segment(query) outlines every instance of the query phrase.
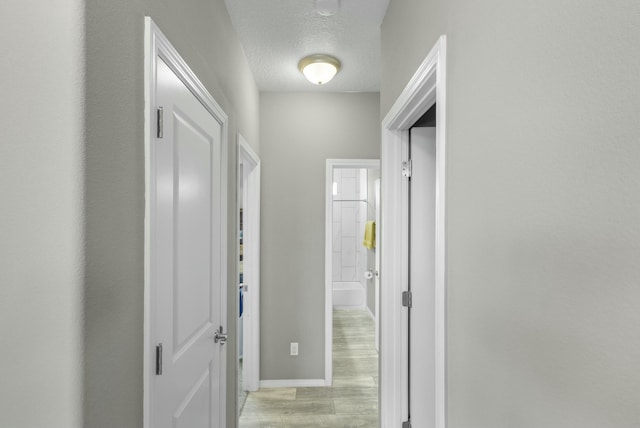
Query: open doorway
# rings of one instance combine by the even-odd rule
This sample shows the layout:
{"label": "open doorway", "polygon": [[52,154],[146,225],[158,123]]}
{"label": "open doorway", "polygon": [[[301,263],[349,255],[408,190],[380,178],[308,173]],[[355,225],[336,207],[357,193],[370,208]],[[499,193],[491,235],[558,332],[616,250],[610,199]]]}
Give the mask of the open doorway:
{"label": "open doorway", "polygon": [[374,321],[374,325],[379,324],[379,314],[375,311],[379,304],[379,287],[376,293],[377,275],[378,270],[376,266],[377,245],[375,229],[377,212],[379,217],[379,198],[376,200],[376,185],[379,186],[380,160],[328,159],[326,165],[325,265],[326,339],[325,375],[327,383],[331,383],[332,375],[333,310],[360,309],[367,313]]}
{"label": "open doorway", "polygon": [[[325,253],[326,321],[326,380],[329,385],[352,385],[362,387],[377,387],[378,357],[377,349],[379,329],[379,291],[377,257],[379,241],[376,237],[376,226],[379,220],[380,207],[379,202],[380,164],[379,160],[328,159],[326,165],[326,215],[325,220],[326,240]],[[362,397],[363,403],[372,406],[371,412],[377,414],[377,392],[375,399],[367,404],[368,397]]]}
{"label": "open doorway", "polygon": [[237,413],[239,417],[249,391],[257,391],[259,384],[260,349],[260,328],[259,324],[260,316],[260,219],[260,160],[242,136],[238,135],[239,142],[238,161],[238,231],[237,235],[238,249],[238,287],[236,308],[237,312],[237,387],[238,395]]}

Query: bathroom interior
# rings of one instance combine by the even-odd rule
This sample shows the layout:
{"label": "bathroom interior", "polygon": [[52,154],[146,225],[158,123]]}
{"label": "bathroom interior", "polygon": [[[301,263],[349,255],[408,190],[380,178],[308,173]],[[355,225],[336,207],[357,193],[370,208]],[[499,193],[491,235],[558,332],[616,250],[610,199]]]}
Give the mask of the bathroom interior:
{"label": "bathroom interior", "polygon": [[333,175],[332,220],[332,293],[334,309],[363,308],[374,318],[375,308],[375,296],[374,287],[376,268],[375,251],[376,183],[379,187],[379,170],[375,168],[334,168]]}

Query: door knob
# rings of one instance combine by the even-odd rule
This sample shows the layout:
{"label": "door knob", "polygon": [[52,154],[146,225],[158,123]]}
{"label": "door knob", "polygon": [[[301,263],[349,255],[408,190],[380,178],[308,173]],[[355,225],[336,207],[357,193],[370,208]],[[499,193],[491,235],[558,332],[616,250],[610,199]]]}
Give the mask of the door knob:
{"label": "door knob", "polygon": [[223,328],[221,325],[218,331],[217,329],[214,334],[214,342],[216,343],[220,342],[222,346],[223,345],[227,342],[228,338],[228,334],[227,333],[223,333]]}

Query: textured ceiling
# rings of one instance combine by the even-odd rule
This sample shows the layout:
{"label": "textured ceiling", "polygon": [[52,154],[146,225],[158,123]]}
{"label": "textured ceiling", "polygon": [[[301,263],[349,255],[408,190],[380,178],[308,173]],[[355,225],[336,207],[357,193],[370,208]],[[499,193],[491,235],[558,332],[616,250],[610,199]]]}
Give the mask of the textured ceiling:
{"label": "textured ceiling", "polygon": [[[225,0],[231,19],[246,53],[250,67],[261,91],[316,91],[339,92],[379,92],[380,26],[390,0],[341,0],[338,12],[332,16],[321,16],[316,9],[315,0]],[[321,53],[333,55],[342,62],[342,69],[333,80],[322,86],[311,85],[297,68],[298,61],[306,55]]]}

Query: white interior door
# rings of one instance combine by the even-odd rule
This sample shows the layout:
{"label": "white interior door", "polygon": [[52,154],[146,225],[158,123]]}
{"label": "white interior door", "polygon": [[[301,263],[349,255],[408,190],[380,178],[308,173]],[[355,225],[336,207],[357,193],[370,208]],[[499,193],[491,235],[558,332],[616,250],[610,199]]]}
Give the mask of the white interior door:
{"label": "white interior door", "polygon": [[224,390],[225,348],[222,340],[215,340],[217,331],[225,322],[222,317],[223,295],[222,252],[226,251],[225,241],[221,235],[223,202],[221,164],[222,126],[168,65],[158,57],[157,66],[156,105],[162,108],[162,132],[153,140],[152,179],[151,303],[152,307],[151,323],[152,339],[158,346],[157,371],[151,380],[151,428],[210,428],[222,426]]}
{"label": "white interior door", "polygon": [[409,408],[412,427],[431,428],[436,426],[435,404],[436,400],[435,393],[436,389],[435,316],[436,301],[435,296],[435,260],[436,158],[436,127],[429,128],[412,128],[410,132],[410,156],[412,163],[410,183],[410,211],[409,234],[410,240],[409,283],[412,299],[410,313],[409,342]]}

